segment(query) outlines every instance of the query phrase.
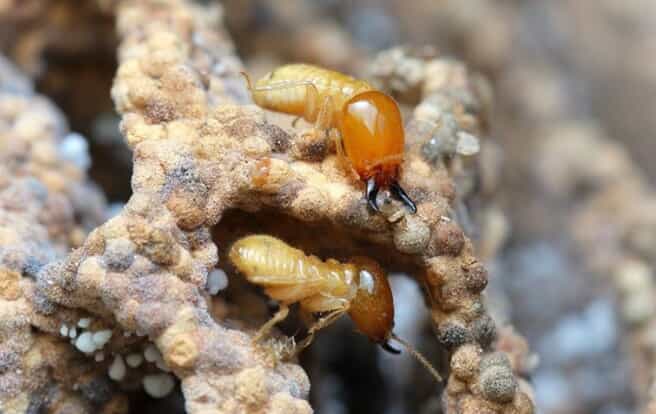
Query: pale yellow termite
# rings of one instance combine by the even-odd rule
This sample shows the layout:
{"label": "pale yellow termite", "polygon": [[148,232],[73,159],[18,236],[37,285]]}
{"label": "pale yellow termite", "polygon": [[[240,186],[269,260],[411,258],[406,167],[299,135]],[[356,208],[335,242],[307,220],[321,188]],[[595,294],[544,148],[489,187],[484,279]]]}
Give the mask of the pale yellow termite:
{"label": "pale yellow termite", "polygon": [[252,283],[263,287],[267,295],[280,302],[280,309],[273,318],[260,328],[255,338],[260,339],[276,324],[288,315],[290,305],[298,302],[301,308],[311,313],[325,314],[308,331],[308,337],[300,344],[299,349],[309,345],[315,333],[336,320],[345,313],[349,314],[359,331],[388,351],[395,353],[400,352],[389,346],[388,342],[391,338],[405,346],[439,381],[441,377],[424,357],[392,332],[394,324],[394,307],[392,294],[385,272],[376,261],[363,257],[354,257],[346,264],[333,259],[323,261],[316,256],[306,255],[303,251],[290,246],[281,240],[267,235],[251,235],[238,240],[231,246],[228,256],[237,269]]}
{"label": "pale yellow termite", "polygon": [[252,85],[248,76],[244,73],[254,102],[261,107],[302,117],[315,125],[315,131],[328,131],[336,142],[335,147],[340,158],[346,161],[365,184],[365,196],[371,208],[378,212],[376,196],[380,187],[388,187],[394,195],[403,201],[412,212],[416,212],[416,206],[397,181],[404,154],[404,130],[400,111],[396,102],[388,95],[374,88],[368,83],[341,73],[306,64],[290,64],[275,69]]}

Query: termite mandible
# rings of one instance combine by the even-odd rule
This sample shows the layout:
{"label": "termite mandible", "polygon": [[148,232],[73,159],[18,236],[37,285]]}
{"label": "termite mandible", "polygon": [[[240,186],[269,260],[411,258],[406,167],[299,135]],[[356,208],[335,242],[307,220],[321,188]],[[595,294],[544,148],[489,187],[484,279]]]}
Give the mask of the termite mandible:
{"label": "termite mandible", "polygon": [[403,160],[405,139],[402,119],[398,104],[388,95],[375,89],[368,83],[337,72],[306,64],[291,64],[280,67],[269,73],[252,85],[248,75],[242,72],[254,101],[260,107],[278,112],[296,115],[314,124],[315,131],[328,132],[335,141],[335,146],[339,158],[352,168],[365,183],[365,196],[373,211],[379,211],[376,199],[380,187],[388,187],[393,195],[401,200],[412,212],[416,213],[416,205],[398,183],[399,170]]}
{"label": "termite mandible", "polygon": [[422,354],[393,333],[394,319],[394,305],[391,290],[385,272],[377,262],[365,257],[353,257],[347,264],[331,259],[324,261],[313,255],[307,255],[301,250],[297,249],[274,237],[266,235],[249,235],[233,243],[227,255],[236,268],[250,282],[263,287],[266,294],[280,303],[280,310],[260,328],[253,340],[258,341],[269,332],[273,326],[287,317],[290,305],[299,302],[301,309],[314,314],[324,314],[308,330],[307,337],[298,345],[296,353],[311,344],[316,332],[329,325],[343,315],[348,314],[360,332],[389,352],[400,353],[388,344],[392,339],[404,346],[439,382],[442,378]]}

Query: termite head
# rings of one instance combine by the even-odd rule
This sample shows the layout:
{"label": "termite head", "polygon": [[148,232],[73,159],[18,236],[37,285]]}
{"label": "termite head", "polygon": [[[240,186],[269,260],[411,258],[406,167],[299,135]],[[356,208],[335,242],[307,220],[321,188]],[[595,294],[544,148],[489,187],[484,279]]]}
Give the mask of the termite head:
{"label": "termite head", "polygon": [[365,257],[353,257],[350,262],[356,266],[358,271],[357,286],[357,292],[350,305],[349,314],[358,329],[372,341],[380,344],[382,348],[389,352],[397,354],[401,352],[390,345],[388,341],[393,340],[400,344],[428,370],[438,382],[442,381],[441,377],[428,360],[408,343],[393,333],[394,321],[394,307],[391,289],[385,272],[377,262]]}
{"label": "termite head", "polygon": [[385,346],[391,335],[394,324],[394,309],[393,298],[386,274],[379,264],[373,260],[365,257],[355,257],[350,261],[358,269],[356,281],[357,285],[356,294],[350,305],[349,314],[359,331],[375,342]]}
{"label": "termite head", "polygon": [[366,182],[366,194],[369,204],[375,211],[379,210],[376,201],[376,196],[380,187],[389,187],[392,193],[407,205],[412,212],[416,212],[416,206],[398,183],[398,178],[400,166],[403,160],[405,139],[402,118],[398,105],[391,97],[379,91],[374,90],[357,94],[344,104],[341,117],[341,129],[345,152],[354,168],[362,180]]}

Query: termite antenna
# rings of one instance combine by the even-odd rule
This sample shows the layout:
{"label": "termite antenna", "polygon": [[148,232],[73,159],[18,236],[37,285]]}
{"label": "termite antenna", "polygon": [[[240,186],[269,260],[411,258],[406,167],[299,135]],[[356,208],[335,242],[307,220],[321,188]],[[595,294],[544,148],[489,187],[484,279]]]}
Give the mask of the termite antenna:
{"label": "termite antenna", "polygon": [[408,343],[392,332],[390,337],[399,343],[410,353],[430,372],[437,382],[442,382],[443,380],[441,376],[428,360],[420,353],[416,350]]}
{"label": "termite antenna", "polygon": [[253,90],[250,78],[248,74],[244,71],[240,71],[240,74],[245,80],[246,81],[248,90],[249,90],[252,94]]}

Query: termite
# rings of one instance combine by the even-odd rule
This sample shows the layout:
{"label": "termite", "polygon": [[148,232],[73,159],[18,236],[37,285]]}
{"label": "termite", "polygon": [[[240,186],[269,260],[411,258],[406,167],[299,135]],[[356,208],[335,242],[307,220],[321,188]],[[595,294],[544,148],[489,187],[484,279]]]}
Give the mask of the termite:
{"label": "termite", "polygon": [[379,212],[376,198],[380,188],[388,187],[393,195],[401,200],[412,212],[416,213],[416,205],[398,183],[399,170],[403,160],[405,139],[402,119],[399,107],[392,97],[374,88],[368,83],[337,72],[306,64],[291,64],[280,67],[269,73],[252,85],[249,76],[242,71],[253,100],[260,107],[301,117],[314,125],[315,131],[328,133],[335,141],[336,150],[340,159],[350,166],[365,184],[365,197],[373,210]]}
{"label": "termite", "polygon": [[307,255],[301,250],[293,247],[274,237],[266,235],[249,235],[232,243],[228,256],[238,271],[244,275],[249,282],[261,286],[269,297],[278,301],[281,309],[258,330],[253,340],[258,341],[270,331],[273,326],[287,317],[290,304],[299,303],[300,308],[310,313],[323,315],[308,330],[307,337],[298,345],[297,352],[308,346],[312,341],[316,332],[332,323],[347,313],[359,331],[387,351],[394,353],[400,352],[389,345],[391,338],[399,343],[424,365],[439,382],[442,378],[423,355],[393,333],[394,321],[394,304],[390,286],[384,271],[376,261],[365,257],[355,257],[345,264],[331,258],[324,261],[314,255]]}

